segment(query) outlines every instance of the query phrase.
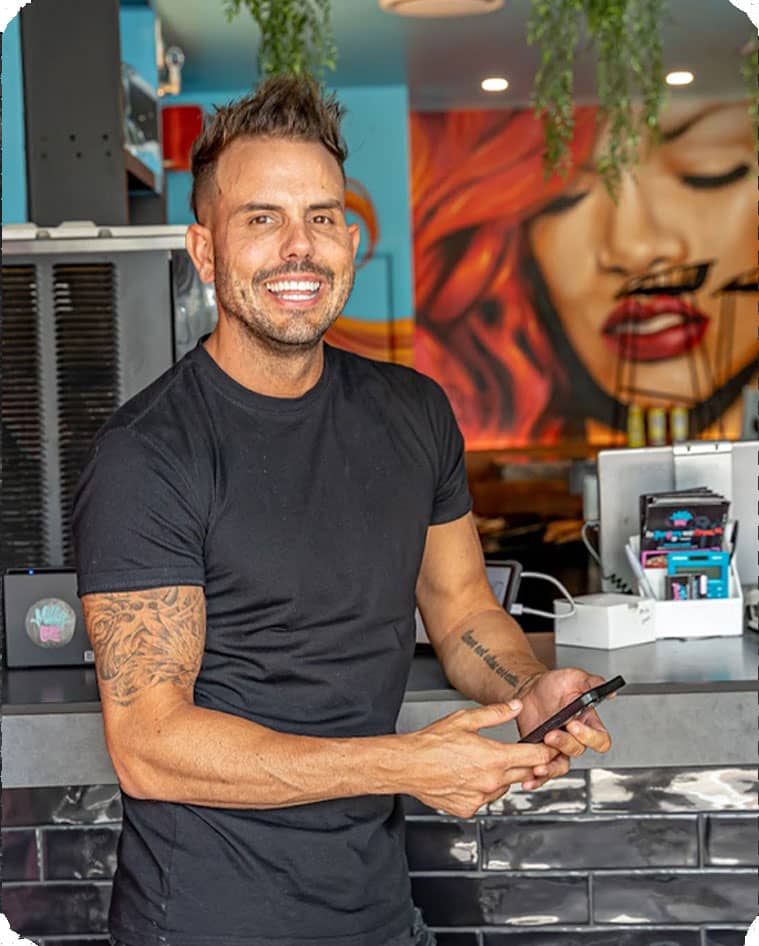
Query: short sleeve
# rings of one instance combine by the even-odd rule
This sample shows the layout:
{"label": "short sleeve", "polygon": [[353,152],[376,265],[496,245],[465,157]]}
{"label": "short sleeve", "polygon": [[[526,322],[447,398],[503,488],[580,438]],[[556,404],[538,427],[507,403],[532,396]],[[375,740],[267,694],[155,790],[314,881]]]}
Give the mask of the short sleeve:
{"label": "short sleeve", "polygon": [[464,455],[464,440],[448,399],[441,387],[433,382],[430,403],[432,414],[432,422],[438,456],[438,475],[430,524],[440,524],[452,521],[468,513],[472,507],[471,496],[469,492]]}
{"label": "short sleeve", "polygon": [[161,446],[127,428],[115,428],[98,438],[80,479],[73,509],[73,533],[80,595],[101,592],[135,590],[179,584],[204,585],[205,575],[203,552],[205,530],[204,519],[196,491],[175,460],[166,455]]}

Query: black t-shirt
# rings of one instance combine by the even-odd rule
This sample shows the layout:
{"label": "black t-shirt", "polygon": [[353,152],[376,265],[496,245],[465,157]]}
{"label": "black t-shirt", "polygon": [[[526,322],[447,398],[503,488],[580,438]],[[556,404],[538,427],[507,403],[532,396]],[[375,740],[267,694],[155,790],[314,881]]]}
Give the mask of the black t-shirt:
{"label": "black t-shirt", "polygon": [[[460,433],[444,393],[433,381],[405,367],[373,362],[325,345],[324,371],[316,385],[300,398],[286,399],[258,395],[230,379],[200,345],[163,376],[121,408],[99,434],[80,483],[74,516],[80,594],[144,589],[175,584],[203,585],[207,602],[207,642],[194,693],[196,705],[240,716],[278,731],[325,737],[360,737],[394,732],[414,649],[415,586],[428,526],[458,519],[470,509]],[[381,946],[412,922],[401,807],[393,796],[363,796],[270,810],[225,809],[133,799],[124,793],[124,819],[111,910],[111,934],[133,946]]]}

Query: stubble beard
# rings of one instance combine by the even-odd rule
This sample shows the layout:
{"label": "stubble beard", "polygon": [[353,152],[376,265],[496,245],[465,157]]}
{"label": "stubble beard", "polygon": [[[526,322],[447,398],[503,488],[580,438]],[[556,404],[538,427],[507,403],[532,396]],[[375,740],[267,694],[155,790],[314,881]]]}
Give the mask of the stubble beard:
{"label": "stubble beard", "polygon": [[[218,266],[215,287],[217,302],[227,315],[257,344],[280,356],[295,355],[312,350],[319,344],[325,333],[341,314],[353,287],[356,272],[353,268],[338,280],[330,269],[310,264],[292,264],[256,274],[250,283],[245,284],[233,276],[226,265]],[[254,302],[256,294],[268,293],[264,283],[275,278],[296,274],[302,272],[314,273],[324,278],[330,298],[319,321],[315,324],[307,312],[296,312],[283,323],[278,323],[259,305]],[[272,299],[272,304],[277,305],[276,300]]]}

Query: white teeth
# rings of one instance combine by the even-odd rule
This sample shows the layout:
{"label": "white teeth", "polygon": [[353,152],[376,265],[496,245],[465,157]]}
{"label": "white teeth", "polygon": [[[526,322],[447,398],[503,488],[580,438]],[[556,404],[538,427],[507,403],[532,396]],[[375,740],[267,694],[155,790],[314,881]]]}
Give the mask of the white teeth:
{"label": "white teeth", "polygon": [[293,292],[310,293],[317,292],[321,284],[317,281],[297,280],[283,280],[266,284],[266,288],[273,293]]}
{"label": "white teeth", "polygon": [[618,324],[613,330],[615,334],[634,334],[643,335],[652,334],[673,327],[680,326],[684,320],[682,315],[671,313],[664,313],[641,322],[635,321],[628,321]]}

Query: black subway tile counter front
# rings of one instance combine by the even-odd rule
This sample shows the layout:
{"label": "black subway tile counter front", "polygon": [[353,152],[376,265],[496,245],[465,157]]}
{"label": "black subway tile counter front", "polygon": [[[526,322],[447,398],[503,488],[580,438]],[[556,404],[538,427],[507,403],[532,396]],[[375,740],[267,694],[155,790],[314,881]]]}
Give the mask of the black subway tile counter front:
{"label": "black subway tile counter front", "polygon": [[596,818],[534,819],[526,817],[484,821],[482,826],[483,870],[581,869],[589,870],[621,867],[698,866],[698,818]]}
{"label": "black subway tile counter front", "polygon": [[698,929],[668,928],[647,929],[643,928],[627,929],[600,929],[586,929],[539,931],[515,931],[489,932],[485,933],[483,946],[701,946],[701,937]]}
{"label": "black subway tile counter front", "polygon": [[743,922],[748,926],[756,916],[757,900],[756,873],[748,870],[726,871],[705,870],[683,872],[627,874],[621,873],[599,874],[594,877],[594,919],[596,923],[635,922],[656,924],[687,923]]}
{"label": "black subway tile counter front", "polygon": [[[757,691],[756,640],[674,641],[606,653],[553,647],[551,634],[530,636],[540,658],[550,665],[580,665],[608,677],[620,672],[629,682],[617,699],[599,709],[615,740],[609,756],[587,754],[566,775],[531,793],[518,786],[461,822],[406,796],[407,852],[415,898],[442,946],[743,946],[746,928],[756,914],[757,819],[756,722]],[[121,813],[120,794],[106,753],[94,674],[62,671],[65,681],[50,680],[50,671],[25,672],[3,690],[3,909],[13,928],[42,946],[97,946],[106,943],[106,921]],[[433,656],[416,657],[399,720],[399,732],[418,728],[470,704],[448,686]],[[513,742],[517,731],[508,725],[487,730],[491,738]]]}

